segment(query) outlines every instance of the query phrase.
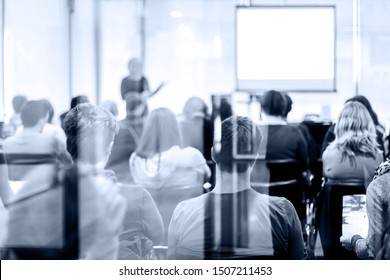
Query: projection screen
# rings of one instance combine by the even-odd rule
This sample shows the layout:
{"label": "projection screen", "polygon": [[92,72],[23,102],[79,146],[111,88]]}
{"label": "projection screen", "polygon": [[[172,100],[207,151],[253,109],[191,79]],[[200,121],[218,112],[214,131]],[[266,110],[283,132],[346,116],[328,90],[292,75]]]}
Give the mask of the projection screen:
{"label": "projection screen", "polygon": [[237,6],[236,13],[236,90],[244,91],[253,90],[267,90],[271,89],[287,91],[310,91],[336,91],[335,72],[336,68],[335,63],[335,6]]}

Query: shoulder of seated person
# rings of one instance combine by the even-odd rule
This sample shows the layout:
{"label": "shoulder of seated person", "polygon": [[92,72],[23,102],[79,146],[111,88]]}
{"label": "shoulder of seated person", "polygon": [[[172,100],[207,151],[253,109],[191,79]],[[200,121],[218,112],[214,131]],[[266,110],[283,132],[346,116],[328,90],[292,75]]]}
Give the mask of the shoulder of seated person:
{"label": "shoulder of seated person", "polygon": [[128,184],[119,182],[115,185],[120,189],[118,190],[129,192],[142,192],[147,190],[141,185],[139,184]]}
{"label": "shoulder of seated person", "polygon": [[185,207],[189,207],[189,206],[193,207],[193,210],[204,208],[206,205],[206,203],[201,203],[202,201],[206,201],[206,199],[209,194],[205,193],[198,196],[187,199],[180,202],[176,205],[177,210],[182,210],[184,206]]}
{"label": "shoulder of seated person", "polygon": [[183,157],[185,157],[185,159],[199,161],[205,161],[203,154],[197,149],[193,147],[186,147],[181,150],[181,152]]}

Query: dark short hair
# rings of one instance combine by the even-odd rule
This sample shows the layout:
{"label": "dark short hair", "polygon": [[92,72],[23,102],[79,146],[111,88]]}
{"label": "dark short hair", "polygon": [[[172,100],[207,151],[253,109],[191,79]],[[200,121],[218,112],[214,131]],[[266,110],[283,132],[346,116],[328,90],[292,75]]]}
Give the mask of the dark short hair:
{"label": "dark short hair", "polygon": [[267,115],[274,116],[282,116],[285,111],[286,103],[282,93],[278,91],[274,90],[270,90],[270,91],[265,92],[263,96],[260,97],[260,102],[262,109]]}
{"label": "dark short hair", "polygon": [[21,120],[24,127],[32,127],[36,125],[40,120],[46,116],[46,111],[45,106],[42,101],[35,100],[31,100],[33,101],[27,101],[23,106],[21,110]]}
{"label": "dark short hair", "polygon": [[71,109],[72,109],[78,105],[84,103],[88,103],[89,101],[88,97],[84,95],[80,95],[76,96],[71,99],[70,108]]}
{"label": "dark short hair", "polygon": [[97,163],[105,153],[119,129],[118,123],[112,114],[106,109],[100,106],[96,106],[88,103],[80,104],[67,113],[64,122],[64,128],[67,139],[67,149],[75,162],[81,158],[93,164]]}
{"label": "dark short hair", "polygon": [[21,95],[17,95],[13,97],[12,102],[13,108],[16,113],[20,113],[23,106],[27,101],[27,98],[25,96]]}
{"label": "dark short hair", "polygon": [[[250,119],[246,117],[236,116],[232,116],[222,122],[221,133],[221,142],[220,151],[217,151],[214,146],[214,159],[221,171],[232,173],[234,164],[236,164],[236,169],[238,173],[242,173],[246,171],[248,167],[254,164],[262,139],[261,129]],[[236,146],[237,155],[245,155],[247,159],[239,159],[234,157],[233,150],[235,144]]]}
{"label": "dark short hair", "polygon": [[291,98],[287,93],[283,93],[283,96],[285,100],[285,107],[283,112],[282,117],[287,118],[288,115],[292,109],[292,106],[293,102]]}

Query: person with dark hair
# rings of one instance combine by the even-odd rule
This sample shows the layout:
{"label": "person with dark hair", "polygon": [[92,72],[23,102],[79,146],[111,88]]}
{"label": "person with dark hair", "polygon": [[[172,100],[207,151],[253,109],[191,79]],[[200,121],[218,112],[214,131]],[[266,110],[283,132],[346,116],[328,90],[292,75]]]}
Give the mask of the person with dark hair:
{"label": "person with dark hair", "polygon": [[72,98],[70,104],[70,110],[61,114],[60,116],[61,126],[64,130],[64,122],[66,115],[68,112],[79,104],[86,103],[90,102],[89,101],[88,97],[84,95],[79,95]]}
{"label": "person with dark hair", "polygon": [[154,201],[148,191],[141,186],[118,184],[114,184],[117,180],[114,173],[109,170],[103,170],[111,153],[111,149],[114,138],[119,129],[117,121],[110,112],[100,106],[96,106],[89,104],[80,104],[71,110],[67,115],[65,119],[65,132],[67,136],[67,148],[75,163],[82,166],[91,166],[96,174],[100,174],[106,178],[111,188],[118,187],[119,191],[126,200],[127,208],[123,223],[123,227],[119,237],[119,248],[118,259],[148,259],[154,257],[153,245],[161,245],[163,234],[163,225],[161,216]]}
{"label": "person with dark hair", "polygon": [[47,121],[47,113],[46,108],[43,102],[38,100],[33,100],[31,101],[27,101],[23,106],[20,114],[23,128],[14,135],[6,139],[5,140],[3,146],[5,154],[19,154],[23,155],[36,154],[49,154],[53,155],[63,164],[70,164],[71,159],[65,148],[65,144],[58,140],[58,138],[42,133],[42,131]]}
{"label": "person with dark hair", "polygon": [[286,111],[286,104],[284,94],[278,91],[272,90],[267,92],[260,98],[260,102],[262,110],[262,123],[260,127],[264,134],[264,140],[262,144],[263,146],[261,150],[265,152],[265,159],[275,160],[276,159],[289,159],[296,160],[300,170],[303,172],[307,170],[309,162],[308,144],[299,128],[295,126],[287,125],[287,121],[283,118]]}
{"label": "person with dark hair", "polygon": [[[374,111],[369,101],[365,96],[361,95],[357,95],[345,101],[345,104],[350,101],[354,101],[358,102],[364,106],[368,111],[374,123],[376,132],[376,140],[379,145],[379,147],[382,151],[383,152],[383,156],[385,156],[385,152],[384,141],[385,135],[384,137],[385,130],[383,126],[379,123],[377,115]],[[335,140],[336,137],[334,132],[335,128],[335,124],[331,125],[333,126],[330,126],[324,138],[324,139],[322,147],[322,153],[324,152],[327,147],[331,142]]]}
{"label": "person with dark hair", "polygon": [[[289,199],[293,204],[299,215],[303,229],[305,222],[306,210],[302,202],[305,195],[309,188],[309,183],[306,175],[309,168],[309,145],[298,126],[289,125],[283,116],[286,111],[286,105],[284,93],[273,90],[264,93],[260,98],[261,110],[261,122],[260,127],[264,135],[264,139],[260,148],[261,157],[264,159],[255,169],[254,173],[263,169],[266,161],[289,161],[291,163],[287,170],[282,171],[286,174],[288,180],[298,180],[298,187],[293,186],[287,190],[280,194],[274,190],[263,190],[274,195],[274,191],[279,195],[283,195]],[[268,174],[262,174],[262,181],[268,180],[269,183],[276,178],[283,178],[282,174],[271,174],[271,169]],[[295,192],[291,191],[294,188]]]}
{"label": "person with dark hair", "polygon": [[283,96],[285,100],[285,108],[282,114],[282,117],[286,119],[287,120],[288,115],[292,109],[293,100],[291,98],[287,93],[283,93]]}
{"label": "person with dark hair", "polygon": [[[169,226],[168,239],[168,258],[172,259],[233,258],[264,257],[284,259],[303,259],[305,251],[300,223],[296,212],[292,204],[284,198],[270,196],[258,193],[250,187],[250,176],[257,157],[262,138],[262,134],[258,126],[247,117],[231,117],[222,122],[222,132],[220,151],[217,147],[213,148],[212,155],[216,165],[216,187],[210,192],[202,195],[179,203],[175,210]],[[235,144],[237,154],[233,153]],[[238,157],[243,155],[244,161]]]}
{"label": "person with dark hair", "polygon": [[221,121],[221,122],[230,117],[233,115],[233,111],[232,106],[226,98],[222,98],[220,102],[220,106],[219,110]]}
{"label": "person with dark hair", "polygon": [[131,94],[126,97],[126,118],[119,122],[119,131],[114,140],[112,150],[107,163],[106,168],[114,171],[119,181],[125,183],[135,183],[129,170],[129,159],[132,153],[135,151],[143,131],[144,124],[147,116],[147,106],[144,99],[139,94]]}

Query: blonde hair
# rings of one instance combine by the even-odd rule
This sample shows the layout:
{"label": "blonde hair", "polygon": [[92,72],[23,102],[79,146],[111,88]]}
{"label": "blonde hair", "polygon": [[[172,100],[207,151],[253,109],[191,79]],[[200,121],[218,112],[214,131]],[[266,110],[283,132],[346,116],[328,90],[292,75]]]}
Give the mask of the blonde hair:
{"label": "blonde hair", "polygon": [[143,158],[150,158],[167,150],[176,145],[181,146],[181,136],[179,130],[178,123],[176,117],[172,111],[167,108],[159,108],[154,110],[150,113],[145,126],[139,143],[136,150],[137,155]]}
{"label": "blonde hair", "polygon": [[376,131],[374,123],[367,109],[361,103],[354,101],[346,102],[340,114],[335,127],[335,132],[336,138],[331,144],[341,151],[342,155],[342,161],[347,157],[353,160],[356,155],[361,155],[376,158],[376,155],[380,153],[379,146],[376,140]]}

